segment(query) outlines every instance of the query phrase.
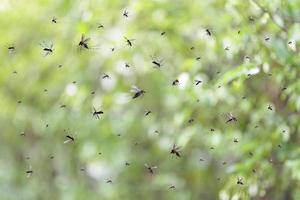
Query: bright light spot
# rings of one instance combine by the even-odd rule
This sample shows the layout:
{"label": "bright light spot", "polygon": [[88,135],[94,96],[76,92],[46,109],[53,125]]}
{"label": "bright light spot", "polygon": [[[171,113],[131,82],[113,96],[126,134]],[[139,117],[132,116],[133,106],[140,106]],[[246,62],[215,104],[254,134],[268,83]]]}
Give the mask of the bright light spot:
{"label": "bright light spot", "polygon": [[180,89],[184,89],[186,86],[189,79],[189,74],[185,72],[183,73],[181,73],[178,78],[179,82],[179,87]]}
{"label": "bright light spot", "polygon": [[68,84],[66,88],[66,92],[68,96],[74,96],[76,94],[77,90],[77,86],[74,84]]}
{"label": "bright light spot", "polygon": [[114,78],[110,78],[112,77],[108,78],[102,79],[102,77],[100,77],[100,82],[103,89],[108,91],[113,89],[114,88],[116,84],[116,79]]}
{"label": "bright light spot", "polygon": [[87,165],[87,171],[88,175],[95,179],[100,180],[101,180],[107,177],[110,173],[109,167],[108,167],[106,163],[99,161],[95,161],[90,163]]}

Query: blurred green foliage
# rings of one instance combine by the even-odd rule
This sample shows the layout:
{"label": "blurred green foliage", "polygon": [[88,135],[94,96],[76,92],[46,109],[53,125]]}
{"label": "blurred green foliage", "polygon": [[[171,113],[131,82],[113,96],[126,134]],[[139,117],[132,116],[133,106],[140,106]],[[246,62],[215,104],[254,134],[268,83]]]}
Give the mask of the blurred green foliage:
{"label": "blurred green foliage", "polygon": [[[260,199],[265,200],[288,199],[300,199],[300,150],[299,146],[300,112],[300,60],[299,56],[300,24],[300,0],[211,0],[207,1],[179,0],[98,0],[0,0],[1,45],[0,56],[1,63],[0,118],[0,199],[30,200],[35,199],[91,200],[95,199],[176,199],[180,200],[197,199]],[[133,84],[147,91],[143,96],[133,100],[129,90]],[[79,49],[78,44],[83,33],[89,39],[90,50]],[[173,144],[181,146],[181,158],[170,154]],[[99,119],[92,118],[92,107],[105,112]],[[238,122],[228,123],[224,113],[233,113]],[[43,43],[47,45],[53,44],[53,54],[45,55]],[[153,66],[152,59],[163,60],[163,66],[158,69]],[[76,138],[73,143],[64,143],[67,134]],[[157,167],[151,175],[146,168],[145,164]],[[128,46],[124,37],[134,39],[132,47]],[[110,75],[109,79],[101,79],[104,73]],[[176,86],[171,85],[176,78],[180,83]],[[28,178],[26,171],[32,169],[33,173]],[[143,115],[147,109],[153,112],[147,116]],[[243,185],[237,184],[238,178],[242,178]],[[129,13],[127,18],[122,14],[126,9]],[[50,22],[53,17],[57,17],[57,23]],[[195,85],[195,80],[202,80],[201,84]],[[7,50],[12,44],[16,49]],[[207,34],[206,28],[211,32],[211,36]],[[124,67],[127,62],[131,67]]]}

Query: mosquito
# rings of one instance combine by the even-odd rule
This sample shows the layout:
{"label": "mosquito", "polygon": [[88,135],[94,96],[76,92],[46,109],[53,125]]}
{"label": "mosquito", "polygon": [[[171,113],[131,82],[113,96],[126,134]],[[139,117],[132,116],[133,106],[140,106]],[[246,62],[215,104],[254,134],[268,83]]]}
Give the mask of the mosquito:
{"label": "mosquito", "polygon": [[26,171],[27,177],[28,178],[30,178],[33,173],[33,170],[31,168],[31,164],[29,167],[29,170]]}
{"label": "mosquito", "polygon": [[195,80],[195,84],[198,85],[203,82],[200,80]]}
{"label": "mosquito", "polygon": [[208,29],[206,29],[206,34],[210,36],[211,36],[211,31]]}
{"label": "mosquito", "polygon": [[166,32],[164,31],[160,33],[161,36],[165,35]]}
{"label": "mosquito", "polygon": [[238,143],[239,142],[237,138],[234,138],[233,142],[234,140],[234,143]]}
{"label": "mosquito", "polygon": [[88,40],[89,42],[90,38],[85,38],[84,34],[82,34],[81,39],[78,45],[82,50],[82,48],[89,49]]}
{"label": "mosquito", "polygon": [[50,46],[43,42],[44,43],[39,44],[41,45],[43,49],[41,49],[45,52],[45,56],[52,54],[54,50],[53,47],[53,43],[50,44]]}
{"label": "mosquito", "polygon": [[112,180],[109,179],[105,182],[108,183],[112,183]]}
{"label": "mosquito", "polygon": [[230,113],[228,115],[227,113],[227,118],[228,118],[226,122],[226,123],[235,122],[237,121],[237,118]]}
{"label": "mosquito", "polygon": [[170,154],[174,154],[178,157],[180,157],[180,151],[178,150],[182,147],[178,146],[176,148],[176,145],[174,144],[170,152]]}
{"label": "mosquito", "polygon": [[57,18],[54,16],[51,21],[53,23],[57,23]]}
{"label": "mosquito", "polygon": [[129,39],[125,37],[123,38],[125,39],[127,44],[131,47],[133,45],[133,41],[136,39]]}
{"label": "mosquito", "polygon": [[70,135],[66,135],[67,140],[64,141],[65,145],[67,143],[74,142],[75,140],[75,138],[74,137]]}
{"label": "mosquito", "polygon": [[125,63],[125,67],[128,68],[131,66],[127,63]]}
{"label": "mosquito", "polygon": [[149,173],[154,174],[154,169],[157,169],[157,166],[149,166],[148,164],[144,164],[144,166],[148,169]]}
{"label": "mosquito", "polygon": [[149,110],[145,112],[145,116],[147,116],[153,112],[150,110]]}
{"label": "mosquito", "polygon": [[102,76],[102,79],[109,79],[111,77],[109,75],[104,73]]}
{"label": "mosquito", "polygon": [[134,96],[132,98],[134,99],[144,94],[145,93],[147,92],[141,89],[136,86],[132,86],[131,92],[135,93],[134,94]]}
{"label": "mosquito", "polygon": [[124,17],[128,18],[128,16],[129,12],[126,10],[124,10],[123,15]]}
{"label": "mosquito", "polygon": [[104,25],[100,24],[98,24],[97,28],[100,28],[98,29],[103,28],[104,28]]}
{"label": "mosquito", "polygon": [[272,111],[273,109],[271,105],[270,105],[267,107],[269,108],[267,109]]}
{"label": "mosquito", "polygon": [[92,112],[93,117],[96,117],[94,118],[99,119],[99,115],[101,114],[105,114],[104,113],[103,111],[97,111],[93,106],[93,114]]}
{"label": "mosquito", "polygon": [[13,52],[16,48],[14,44],[7,46],[7,48],[9,52]]}
{"label": "mosquito", "polygon": [[237,184],[243,185],[244,183],[243,184],[243,179],[239,177],[238,176]]}
{"label": "mosquito", "polygon": [[168,188],[171,189],[175,189],[175,187],[176,186],[172,185]]}
{"label": "mosquito", "polygon": [[152,57],[151,56],[152,60],[152,64],[156,65],[154,66],[159,68],[163,66],[163,59],[159,60],[157,60]]}
{"label": "mosquito", "polygon": [[177,79],[173,81],[172,84],[173,86],[177,86],[179,84],[179,80]]}

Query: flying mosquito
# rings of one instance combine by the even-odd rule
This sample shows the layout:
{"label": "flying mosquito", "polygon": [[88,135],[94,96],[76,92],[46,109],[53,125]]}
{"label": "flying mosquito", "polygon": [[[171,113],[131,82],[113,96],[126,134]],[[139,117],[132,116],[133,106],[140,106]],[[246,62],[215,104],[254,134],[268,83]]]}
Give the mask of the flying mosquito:
{"label": "flying mosquito", "polygon": [[268,110],[271,110],[272,112],[273,109],[271,105],[268,105]]}
{"label": "flying mosquito", "polygon": [[112,183],[112,180],[109,179],[105,182],[108,183]]}
{"label": "flying mosquito", "polygon": [[53,23],[57,23],[57,18],[54,16],[51,21]]}
{"label": "flying mosquito", "polygon": [[242,178],[239,177],[237,181],[237,184],[243,185],[244,184]]}
{"label": "flying mosquito", "polygon": [[132,98],[134,99],[144,94],[145,93],[147,92],[141,89],[136,86],[132,86],[132,89],[130,91],[135,94],[134,95]]}
{"label": "flying mosquito", "polygon": [[177,79],[173,81],[172,84],[173,86],[177,86],[179,84],[179,80]]}
{"label": "flying mosquito", "polygon": [[159,60],[157,60],[152,57],[151,56],[152,60],[152,64],[156,65],[154,66],[159,68],[163,66],[163,59]]}
{"label": "flying mosquito", "polygon": [[93,106],[93,114],[92,112],[93,117],[96,117],[94,118],[99,119],[99,115],[101,114],[105,114],[104,113],[103,111],[97,111]]}
{"label": "flying mosquito", "polygon": [[157,166],[149,166],[148,164],[144,164],[144,166],[148,169],[149,173],[154,174],[154,169],[157,169]]}
{"label": "flying mosquito", "polygon": [[170,152],[170,154],[174,154],[178,157],[180,157],[180,151],[178,150],[182,147],[178,146],[176,148],[176,145],[174,144]]}
{"label": "flying mosquito", "polygon": [[29,170],[26,171],[27,177],[28,178],[30,178],[33,173],[33,170],[31,168],[31,164],[29,167]]}
{"label": "flying mosquito", "polygon": [[100,24],[98,24],[97,28],[100,28],[98,29],[103,28],[104,28],[104,25]]}
{"label": "flying mosquito", "polygon": [[238,138],[234,138],[233,142],[234,140],[234,143],[238,143],[238,141],[239,143]]}
{"label": "flying mosquito", "polygon": [[227,113],[226,115],[225,113],[226,119],[227,117],[226,123],[235,122],[237,121],[237,118],[236,117],[231,114],[233,113]]}
{"label": "flying mosquito", "polygon": [[203,82],[200,80],[195,80],[195,84],[198,85]]}
{"label": "flying mosquito", "polygon": [[64,141],[65,145],[67,143],[74,142],[75,140],[75,138],[69,135],[66,135],[67,140]]}
{"label": "flying mosquito", "polygon": [[13,52],[16,48],[14,44],[10,44],[12,45],[8,45],[7,48],[9,52]]}
{"label": "flying mosquito", "polygon": [[206,34],[210,36],[212,35],[210,30],[208,29],[206,29]]}
{"label": "flying mosquito", "polygon": [[41,45],[43,49],[41,49],[45,52],[45,56],[52,54],[54,50],[53,47],[53,43],[50,44],[50,46],[48,45],[44,42],[39,45]]}
{"label": "flying mosquito", "polygon": [[111,77],[109,75],[104,73],[102,76],[102,79],[109,79]]}
{"label": "flying mosquito", "polygon": [[171,189],[175,189],[175,187],[176,186],[172,185],[168,188]]}
{"label": "flying mosquito", "polygon": [[128,68],[131,66],[127,63],[125,63],[125,67]]}
{"label": "flying mosquito", "polygon": [[129,12],[126,10],[124,10],[123,15],[124,17],[128,18],[128,16]]}
{"label": "flying mosquito", "polygon": [[133,41],[136,39],[129,39],[125,37],[124,38],[126,41],[127,45],[131,47],[132,45],[133,47]]}
{"label": "flying mosquito", "polygon": [[145,116],[147,116],[153,112],[151,110],[147,110],[145,113]]}
{"label": "flying mosquito", "polygon": [[82,48],[85,49],[89,49],[88,40],[89,42],[90,38],[85,38],[84,34],[82,34],[81,39],[78,45],[82,50]]}

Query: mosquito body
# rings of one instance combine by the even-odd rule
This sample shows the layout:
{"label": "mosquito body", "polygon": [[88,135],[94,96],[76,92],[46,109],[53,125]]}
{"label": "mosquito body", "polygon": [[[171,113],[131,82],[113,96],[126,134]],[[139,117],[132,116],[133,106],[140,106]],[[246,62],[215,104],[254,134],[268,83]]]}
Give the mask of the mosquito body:
{"label": "mosquito body", "polygon": [[179,80],[177,79],[173,81],[172,84],[173,86],[177,86],[179,84]]}
{"label": "mosquito body", "polygon": [[237,121],[237,118],[230,113],[228,115],[227,113],[227,118],[228,118],[226,122],[226,123],[235,122]]}
{"label": "mosquito body", "polygon": [[144,164],[144,165],[147,169],[149,172],[149,173],[154,174],[154,169],[157,169],[157,166],[149,166],[148,164]]}
{"label": "mosquito body", "polygon": [[102,76],[102,79],[109,79],[111,77],[109,75],[104,73]]}
{"label": "mosquito body", "polygon": [[242,178],[239,177],[237,181],[237,184],[242,185],[244,184]]}
{"label": "mosquito body", "polygon": [[75,140],[75,138],[69,135],[66,135],[67,140],[64,141],[65,145],[67,143],[74,142]]}
{"label": "mosquito body", "polygon": [[129,39],[125,37],[124,38],[126,41],[127,45],[131,47],[132,45],[133,47],[133,41],[136,39]]}
{"label": "mosquito body", "polygon": [[99,115],[104,114],[104,112],[102,111],[97,111],[93,106],[93,114],[92,112],[93,117],[96,117],[94,118],[99,119]]}
{"label": "mosquito body", "polygon": [[84,34],[82,34],[80,42],[79,41],[78,46],[82,49],[89,49],[88,40],[89,42],[90,38],[85,38]]}
{"label": "mosquito body", "polygon": [[53,17],[51,21],[53,23],[57,23],[57,18],[55,17]]}
{"label": "mosquito body", "polygon": [[141,89],[136,86],[132,86],[131,92],[135,93],[134,94],[134,96],[132,98],[134,99],[144,94],[145,93],[147,92]]}
{"label": "mosquito body", "polygon": [[50,44],[50,46],[46,44],[44,42],[39,45],[41,45],[43,49],[42,48],[43,52],[44,50],[45,56],[52,54],[54,50],[53,47],[53,43]]}
{"label": "mosquito body", "polygon": [[198,85],[203,82],[200,80],[195,80],[195,85]]}
{"label": "mosquito body", "polygon": [[128,18],[129,16],[128,17],[129,12],[126,10],[124,10],[123,15],[124,17]]}
{"label": "mosquito body", "polygon": [[180,154],[180,153],[179,149],[182,147],[178,146],[177,146],[174,144],[170,152],[170,154],[173,154],[177,156],[178,157],[182,156]]}

